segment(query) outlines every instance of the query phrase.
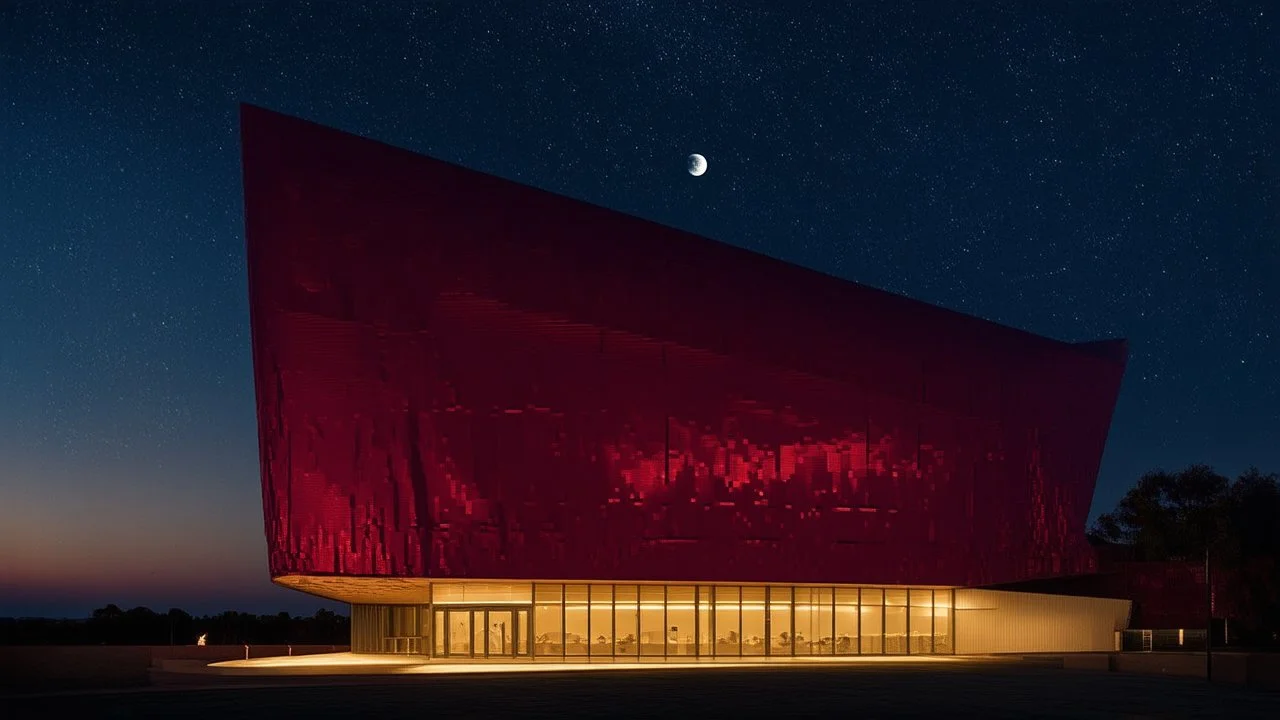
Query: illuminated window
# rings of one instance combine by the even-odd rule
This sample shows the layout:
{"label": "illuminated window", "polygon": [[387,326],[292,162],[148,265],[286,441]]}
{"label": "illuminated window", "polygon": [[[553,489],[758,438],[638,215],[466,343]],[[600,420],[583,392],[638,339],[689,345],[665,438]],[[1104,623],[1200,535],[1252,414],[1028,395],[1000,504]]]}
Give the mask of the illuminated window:
{"label": "illuminated window", "polygon": [[667,617],[666,621],[668,637],[667,651],[669,656],[692,656],[696,654],[695,587],[675,585],[667,588]]}
{"label": "illuminated window", "polygon": [[953,634],[952,591],[948,590],[935,590],[934,595],[933,620],[934,626],[934,652],[938,654],[950,654],[954,652],[951,639]]}
{"label": "illuminated window", "polygon": [[640,640],[642,656],[659,657],[664,656],[666,634],[665,627],[665,587],[660,585],[641,585],[640,590]]}
{"label": "illuminated window", "polygon": [[788,586],[639,585],[532,583],[460,583],[433,583],[433,613],[424,606],[367,606],[380,621],[353,620],[353,639],[359,626],[372,628],[367,634],[372,652],[432,652],[437,656],[467,658],[528,657],[530,648],[536,658],[603,658],[848,656],[862,654],[953,654],[954,626],[953,591],[931,589]]}
{"label": "illuminated window", "polygon": [[432,583],[431,588],[432,602],[436,605],[445,605],[462,604],[491,606],[498,605],[532,605],[532,583],[460,583]]}
{"label": "illuminated window", "polygon": [[593,585],[590,589],[590,606],[589,617],[591,642],[590,647],[590,655],[595,656],[612,656],[614,651],[614,630],[613,587],[609,585]]}
{"label": "illuminated window", "polygon": [[791,602],[792,588],[788,586],[775,586],[768,588],[769,602],[770,636],[769,655],[787,656],[792,654],[792,606]]}
{"label": "illuminated window", "polygon": [[615,612],[614,616],[615,630],[615,652],[617,656],[635,658],[639,653],[639,609],[638,605],[639,597],[639,591],[636,585],[616,585],[615,590]]}
{"label": "illuminated window", "polygon": [[846,655],[859,654],[859,625],[858,588],[836,588],[835,593],[835,654]]}
{"label": "illuminated window", "polygon": [[537,584],[535,592],[534,643],[535,655],[541,657],[555,657],[564,655],[562,584]]}
{"label": "illuminated window", "polygon": [[883,603],[884,590],[876,588],[863,588],[861,592],[860,616],[861,620],[861,634],[860,638],[862,654],[880,654],[884,652],[883,631],[884,608]]}
{"label": "illuminated window", "polygon": [[698,655],[705,657],[711,657],[714,653],[714,616],[712,610],[712,587],[703,585],[698,587],[698,601],[697,605],[698,621]]}
{"label": "illuminated window", "polygon": [[587,655],[589,651],[590,639],[589,587],[585,585],[572,585],[565,585],[564,617],[565,637],[565,655],[574,657]]}
{"label": "illuminated window", "polygon": [[907,625],[908,621],[907,606],[907,589],[885,589],[884,594],[885,601],[884,614],[884,653],[889,654],[904,654],[908,651],[907,640]]}
{"label": "illuminated window", "polygon": [[446,614],[442,611],[438,611],[434,613],[433,630],[433,654],[437,656],[443,656],[446,652],[445,642],[446,634]]}
{"label": "illuminated window", "polygon": [[715,656],[736,656],[741,654],[741,632],[740,589],[736,587],[716,586],[714,590],[715,602],[714,608],[715,638]]}
{"label": "illuminated window", "polygon": [[833,632],[832,595],[831,588],[801,588],[796,588],[795,613],[795,651],[797,655],[831,655],[833,646],[832,639]]}
{"label": "illuminated window", "polygon": [[933,644],[933,590],[910,589],[909,594],[910,598],[909,619],[910,642],[908,651],[912,654],[930,654],[934,653]]}
{"label": "illuminated window", "polygon": [[768,635],[766,631],[766,587],[742,587],[741,613],[742,641],[742,654],[753,656],[766,654]]}

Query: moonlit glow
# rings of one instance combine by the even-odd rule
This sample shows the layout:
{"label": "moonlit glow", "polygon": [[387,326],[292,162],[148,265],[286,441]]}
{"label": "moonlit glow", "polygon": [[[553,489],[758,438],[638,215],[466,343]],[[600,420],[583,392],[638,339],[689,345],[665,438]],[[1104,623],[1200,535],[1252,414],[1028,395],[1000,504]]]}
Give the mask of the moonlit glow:
{"label": "moonlit glow", "polygon": [[701,176],[707,171],[707,162],[705,156],[695,153],[688,156],[688,172],[694,176]]}

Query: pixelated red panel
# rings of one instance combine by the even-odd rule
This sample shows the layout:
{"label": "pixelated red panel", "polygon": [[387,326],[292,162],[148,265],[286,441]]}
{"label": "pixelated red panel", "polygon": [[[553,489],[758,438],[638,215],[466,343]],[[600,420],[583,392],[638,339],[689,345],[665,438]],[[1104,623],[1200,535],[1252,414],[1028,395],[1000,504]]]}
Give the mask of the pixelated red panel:
{"label": "pixelated red panel", "polygon": [[666,227],[246,105],[242,133],[251,310],[265,514],[271,572],[476,578],[940,584],[972,585],[1087,571],[1094,561],[1082,534],[1124,364],[1123,342],[1067,345],[920,303]]}

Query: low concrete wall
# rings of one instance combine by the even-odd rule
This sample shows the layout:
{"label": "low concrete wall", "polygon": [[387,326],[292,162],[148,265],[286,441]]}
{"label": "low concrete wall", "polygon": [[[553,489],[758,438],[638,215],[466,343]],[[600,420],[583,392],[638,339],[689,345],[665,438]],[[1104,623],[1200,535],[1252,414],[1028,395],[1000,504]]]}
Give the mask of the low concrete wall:
{"label": "low concrete wall", "polygon": [[[1089,670],[1204,679],[1206,675],[1206,658],[1204,653],[1150,652],[1128,652],[1124,653],[1073,653],[1060,656],[1062,669],[1071,670]],[[1245,686],[1252,688],[1276,691],[1280,690],[1280,653],[1251,653],[1224,651],[1213,653],[1212,670],[1214,683]],[[1039,656],[1033,656],[1022,660],[1043,663],[1044,659]]]}
{"label": "low concrete wall", "polygon": [[[1198,678],[1206,678],[1206,659],[1204,653],[1120,653],[1113,656],[1113,667],[1116,671],[1140,674],[1154,674]],[[1241,653],[1213,653],[1213,682],[1244,685],[1248,682],[1248,667],[1266,656]]]}
{"label": "low concrete wall", "polygon": [[1205,659],[1203,654],[1195,653],[1144,653],[1120,653],[1112,656],[1113,669],[1119,672],[1205,678]]}
{"label": "low concrete wall", "polygon": [[[74,689],[139,687],[151,684],[150,671],[166,660],[196,660],[208,663],[245,657],[245,645],[216,645],[212,646],[0,646],[0,694]],[[350,646],[282,645],[249,645],[249,656],[253,658],[285,655],[291,652],[296,655],[348,651]]]}

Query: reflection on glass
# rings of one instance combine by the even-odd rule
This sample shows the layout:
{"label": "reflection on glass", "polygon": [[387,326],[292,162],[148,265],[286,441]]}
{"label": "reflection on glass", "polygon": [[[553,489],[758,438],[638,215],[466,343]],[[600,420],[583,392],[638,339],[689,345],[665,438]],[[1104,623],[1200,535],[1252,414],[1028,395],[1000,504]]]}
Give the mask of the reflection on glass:
{"label": "reflection on glass", "polygon": [[952,590],[935,590],[934,595],[934,652],[938,654],[952,654],[953,650],[951,639],[952,635],[952,621],[954,616],[952,612]]}
{"label": "reflection on glass", "polygon": [[434,654],[438,656],[446,654],[445,639],[446,635],[445,614],[445,610],[437,610],[434,614],[433,642]]}
{"label": "reflection on glass", "polygon": [[744,586],[741,591],[742,655],[764,655],[766,651],[767,638],[766,627],[766,588],[759,586]]}
{"label": "reflection on glass", "polygon": [[668,586],[667,593],[667,655],[690,656],[696,655],[695,620],[695,586]]}
{"label": "reflection on glass", "polygon": [[639,610],[638,605],[639,593],[636,585],[617,585],[615,589],[615,652],[617,656],[635,658],[639,652],[638,634],[639,630]]}
{"label": "reflection on glass", "polygon": [[429,643],[434,634],[433,629],[433,619],[428,607],[421,607],[418,612],[419,628],[418,632],[421,638],[419,648],[416,652],[425,653],[429,653]]}
{"label": "reflection on glass", "polygon": [[907,591],[903,589],[885,589],[884,625],[884,645],[886,654],[905,654],[907,650]]}
{"label": "reflection on glass", "polygon": [[769,599],[770,636],[769,655],[788,656],[792,654],[791,599],[791,587],[769,587],[768,591]]}
{"label": "reflection on glass", "polygon": [[795,642],[797,655],[827,655],[832,654],[833,617],[832,612],[832,588],[796,588],[795,615]]}
{"label": "reflection on glass", "polygon": [[698,654],[705,657],[711,657],[714,652],[714,635],[711,586],[698,586]]}
{"label": "reflection on glass", "polygon": [[814,621],[812,614],[811,589],[807,587],[799,587],[794,589],[794,630],[793,639],[794,653],[798,656],[807,656],[812,654],[813,629]]}
{"label": "reflection on glass", "polygon": [[909,653],[914,654],[933,654],[933,591],[926,589],[910,589],[909,594],[909,615],[908,622],[910,637]]}
{"label": "reflection on glass", "polygon": [[534,651],[537,656],[551,657],[564,655],[563,613],[561,584],[539,584],[536,589],[534,615]]}
{"label": "reflection on glass", "polygon": [[529,632],[530,628],[529,623],[529,611],[526,609],[520,609],[516,611],[515,641],[516,645],[516,654],[523,657],[529,655]]}
{"label": "reflection on glass", "polygon": [[714,590],[715,604],[714,608],[716,643],[715,648],[715,656],[736,656],[741,654],[741,636],[740,589],[736,587],[716,586]]}
{"label": "reflection on glass", "polygon": [[471,652],[472,656],[479,657],[484,657],[486,654],[488,632],[485,624],[484,611],[464,611],[460,614],[469,614],[471,618],[472,637]]}
{"label": "reflection on glass", "polygon": [[565,627],[565,656],[582,656],[587,655],[590,642],[589,595],[588,585],[565,585],[564,623]]}
{"label": "reflection on glass", "polygon": [[[504,656],[513,656],[515,652],[514,639],[515,625],[514,612],[510,610],[488,610],[487,615],[488,643],[487,652],[490,657]],[[479,622],[482,611],[476,611],[475,621]]]}
{"label": "reflection on glass", "polygon": [[861,654],[880,654],[884,651],[883,638],[883,590],[877,589],[863,588],[861,592],[860,616],[861,620]]}
{"label": "reflection on glass", "polygon": [[834,650],[834,617],[833,612],[834,594],[832,588],[814,588],[811,597],[815,612],[816,625],[813,629],[814,636],[817,640],[817,644],[814,648],[813,655],[832,655]]}
{"label": "reflection on glass", "polygon": [[591,656],[612,656],[614,637],[613,624],[614,620],[613,611],[613,589],[611,585],[593,585],[590,589],[590,607],[589,616],[591,643],[590,650]]}
{"label": "reflection on glass", "polygon": [[854,588],[837,588],[835,600],[835,654],[850,655],[859,653],[858,606],[858,590]]}
{"label": "reflection on glass", "polygon": [[[471,612],[464,610],[449,610],[448,614],[449,634],[449,654],[457,656],[471,656]],[[481,654],[483,651],[483,646],[481,646]]]}
{"label": "reflection on glass", "polygon": [[662,657],[664,653],[666,631],[665,633],[664,606],[665,600],[664,585],[641,585],[640,590],[640,643],[642,656]]}

